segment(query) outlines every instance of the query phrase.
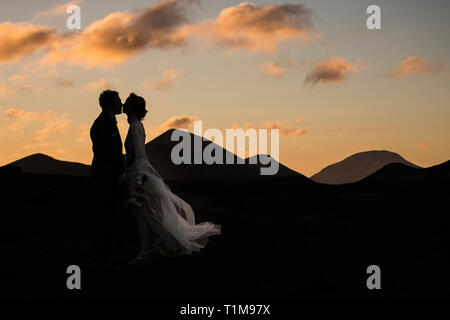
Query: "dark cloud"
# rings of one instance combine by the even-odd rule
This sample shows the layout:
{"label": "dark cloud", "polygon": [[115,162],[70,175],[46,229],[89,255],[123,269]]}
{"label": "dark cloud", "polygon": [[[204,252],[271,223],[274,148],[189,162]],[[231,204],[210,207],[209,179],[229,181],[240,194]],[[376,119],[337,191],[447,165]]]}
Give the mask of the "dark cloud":
{"label": "dark cloud", "polygon": [[56,84],[63,87],[69,87],[74,85],[75,84],[74,80],[69,79],[65,79],[60,78],[56,79]]}
{"label": "dark cloud", "polygon": [[225,46],[234,49],[245,49],[251,51],[261,51],[271,52],[275,50],[279,43],[287,40],[302,39],[306,40],[310,38],[308,32],[314,33],[314,26],[312,21],[313,11],[300,4],[267,5],[259,6],[247,2],[243,2],[236,6],[224,9],[214,21],[192,26],[187,26],[184,30],[186,34],[194,35],[208,39],[212,44]]}
{"label": "dark cloud", "polygon": [[197,0],[164,0],[149,8],[132,12],[119,12],[111,13],[103,19],[93,23],[82,32],[65,37],[54,43],[45,62],[56,62],[63,61],[83,64],[89,66],[123,62],[138,53],[148,48],[157,48],[164,49],[182,46],[186,44],[186,36],[178,32],[181,26],[188,23],[187,7]]}
{"label": "dark cloud", "polygon": [[21,57],[29,55],[38,50],[47,47],[56,37],[57,33],[56,29],[39,25],[35,25],[31,23],[17,23],[5,22],[0,24],[0,63],[20,59]]}
{"label": "dark cloud", "polygon": [[83,31],[66,34],[58,34],[56,29],[27,23],[17,24],[6,23],[0,24],[0,31],[2,35],[0,42],[0,62],[17,59],[42,48],[47,49],[47,55],[41,61],[41,65],[54,64],[60,62],[80,64],[86,66],[107,66],[122,63],[139,53],[149,48],[167,49],[185,46],[190,37],[197,37],[213,44],[235,49],[272,52],[284,41],[300,39],[307,40],[313,35],[318,35],[312,22],[313,12],[301,4],[266,5],[260,6],[245,2],[222,10],[216,19],[196,24],[189,20],[188,12],[193,3],[201,3],[201,0],[163,0],[148,8],[134,11],[114,12],[88,26]]}
{"label": "dark cloud", "polygon": [[348,75],[352,73],[358,72],[363,66],[354,66],[347,62],[344,58],[340,57],[335,57],[330,59],[319,62],[311,71],[307,73],[304,82],[305,86],[309,84],[313,86],[320,82],[339,82],[347,79]]}

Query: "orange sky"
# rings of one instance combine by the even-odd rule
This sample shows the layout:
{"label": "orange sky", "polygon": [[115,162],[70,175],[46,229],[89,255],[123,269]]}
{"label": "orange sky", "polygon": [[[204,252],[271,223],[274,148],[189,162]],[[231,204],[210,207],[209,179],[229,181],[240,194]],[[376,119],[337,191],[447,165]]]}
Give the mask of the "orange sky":
{"label": "orange sky", "polygon": [[[149,140],[172,126],[191,130],[194,119],[202,120],[204,128],[218,128],[225,134],[225,128],[280,128],[280,162],[310,177],[325,166],[357,152],[380,149],[396,152],[417,165],[428,166],[450,159],[450,133],[449,47],[445,30],[449,29],[448,4],[439,1],[437,6],[413,2],[406,6],[390,1],[380,1],[383,15],[382,30],[368,30],[365,25],[366,14],[364,4],[351,1],[307,1],[290,5],[280,1],[259,1],[253,4],[236,1],[201,1],[200,5],[184,0],[142,1],[76,1],[82,10],[82,31],[70,31],[65,28],[65,1],[33,1],[19,0],[0,10],[0,166],[33,153],[42,152],[60,159],[90,163],[92,155],[88,131],[99,110],[97,96],[105,88],[118,89],[123,100],[133,91],[145,97],[151,109],[144,122]],[[127,129],[125,115],[117,117],[123,140]]]}

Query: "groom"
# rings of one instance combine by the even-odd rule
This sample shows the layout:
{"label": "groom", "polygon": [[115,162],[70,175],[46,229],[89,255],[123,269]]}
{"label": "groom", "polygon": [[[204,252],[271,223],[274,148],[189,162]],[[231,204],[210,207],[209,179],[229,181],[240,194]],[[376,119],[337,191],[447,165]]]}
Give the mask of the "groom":
{"label": "groom", "polygon": [[110,258],[112,253],[112,230],[114,221],[117,215],[118,199],[120,197],[119,190],[119,178],[125,172],[124,163],[124,156],[122,153],[122,142],[117,125],[116,115],[121,114],[123,105],[117,91],[105,90],[99,95],[99,101],[102,111],[91,127],[90,132],[90,136],[92,141],[94,154],[91,169],[91,176],[94,181],[95,187],[96,197],[99,201],[100,206],[99,210],[100,226],[98,244],[100,257],[103,263],[107,263]]}

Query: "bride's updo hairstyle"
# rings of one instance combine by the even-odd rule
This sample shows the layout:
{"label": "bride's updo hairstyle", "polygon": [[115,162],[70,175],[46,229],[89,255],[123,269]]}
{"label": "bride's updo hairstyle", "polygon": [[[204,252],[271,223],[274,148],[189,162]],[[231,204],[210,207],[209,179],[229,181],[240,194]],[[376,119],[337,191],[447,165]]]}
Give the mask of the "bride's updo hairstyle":
{"label": "bride's updo hairstyle", "polygon": [[144,98],[135,94],[136,93],[131,93],[127,99],[127,102],[131,103],[133,106],[135,111],[135,115],[141,120],[143,120],[147,114],[148,110],[146,110],[146,102]]}

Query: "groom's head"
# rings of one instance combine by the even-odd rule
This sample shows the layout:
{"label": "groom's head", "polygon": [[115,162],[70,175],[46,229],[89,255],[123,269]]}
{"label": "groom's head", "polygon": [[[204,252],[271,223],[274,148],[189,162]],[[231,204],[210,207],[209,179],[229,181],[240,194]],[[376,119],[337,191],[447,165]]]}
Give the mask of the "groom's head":
{"label": "groom's head", "polygon": [[117,91],[107,90],[105,90],[100,94],[99,99],[99,103],[103,111],[115,112],[113,113],[115,114],[121,114],[122,112],[122,108],[123,106],[121,100]]}

